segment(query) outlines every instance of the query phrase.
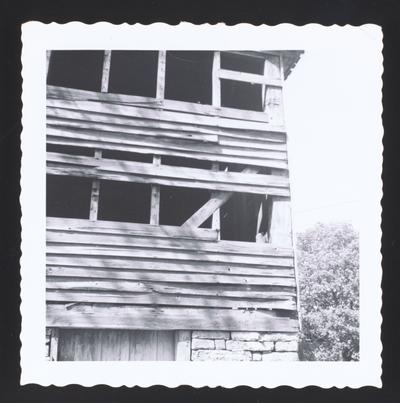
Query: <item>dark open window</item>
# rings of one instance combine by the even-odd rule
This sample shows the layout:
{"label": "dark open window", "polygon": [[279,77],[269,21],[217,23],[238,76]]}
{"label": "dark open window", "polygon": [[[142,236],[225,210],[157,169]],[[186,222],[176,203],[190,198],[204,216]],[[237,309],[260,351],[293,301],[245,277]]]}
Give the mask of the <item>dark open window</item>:
{"label": "dark open window", "polygon": [[149,97],[156,97],[157,74],[158,62],[158,51],[112,51],[109,81],[108,92],[126,94]]}
{"label": "dark open window", "polygon": [[47,78],[47,83],[50,85],[80,89],[94,91],[101,91],[102,70],[104,54],[104,51],[91,51],[81,50],[77,51],[52,51]]}
{"label": "dark open window", "polygon": [[221,68],[224,69],[236,71],[249,73],[262,75],[264,72],[264,59],[259,57],[246,56],[246,55],[230,53],[221,52]]}
{"label": "dark open window", "polygon": [[149,223],[150,215],[150,193],[151,187],[147,184],[101,180],[100,183],[100,191],[98,217],[99,220],[127,222],[142,223]]}
{"label": "dark open window", "polygon": [[89,219],[90,200],[92,184],[92,180],[88,178],[75,177],[56,175],[47,175],[46,192],[46,215],[50,217],[56,217]]}
{"label": "dark open window", "polygon": [[166,99],[183,101],[204,104],[211,104],[212,100],[212,74],[213,52],[205,51],[168,51],[166,55],[165,93]]}
{"label": "dark open window", "polygon": [[[181,226],[188,219],[204,204],[210,199],[210,190],[188,188],[184,188],[168,186],[161,186],[160,193],[160,225],[164,225]],[[200,226],[203,228],[211,228],[211,217]]]}
{"label": "dark open window", "polygon": [[261,111],[263,110],[262,101],[262,84],[255,84],[244,82],[223,79],[221,82],[221,106],[246,110]]}

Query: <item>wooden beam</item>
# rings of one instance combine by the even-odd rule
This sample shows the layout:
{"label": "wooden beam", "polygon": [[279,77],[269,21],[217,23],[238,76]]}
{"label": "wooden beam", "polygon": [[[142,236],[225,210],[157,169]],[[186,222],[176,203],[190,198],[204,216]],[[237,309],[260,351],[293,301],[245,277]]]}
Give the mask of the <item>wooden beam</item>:
{"label": "wooden beam", "polygon": [[[151,203],[150,220],[150,224],[153,225],[159,225],[160,200],[160,185],[154,184],[151,187]],[[153,165],[158,166],[160,166],[161,162],[161,157],[159,156],[153,156]]]}
{"label": "wooden beam", "polygon": [[216,308],[253,309],[269,309],[294,310],[296,309],[295,297],[293,296],[282,299],[270,299],[260,300],[213,297],[208,296],[166,295],[161,295],[157,293],[139,294],[114,291],[115,292],[95,291],[76,291],[58,290],[46,290],[46,302],[83,303],[102,303],[124,305],[139,305],[180,306],[191,306]]}
{"label": "wooden beam", "polygon": [[[212,229],[217,231],[218,233],[218,239],[220,239],[220,209],[218,209],[213,213],[212,218],[212,223],[211,227]],[[213,162],[212,165],[212,171],[217,172],[219,171],[219,163],[217,162]]]}
{"label": "wooden beam", "polygon": [[111,50],[105,50],[104,53],[103,64],[102,73],[101,88],[101,92],[106,93],[108,92],[109,83],[109,79],[111,62]]}
{"label": "wooden beam", "polygon": [[[48,267],[46,274],[52,277],[65,277],[72,278],[71,289],[90,289],[120,291],[129,291],[133,281],[144,281],[174,283],[188,283],[244,285],[295,287],[294,277],[261,276],[241,276],[226,274],[219,275],[202,273],[189,273],[185,272],[181,273],[141,271],[110,269],[78,267],[62,267]],[[82,285],[74,281],[78,278],[90,279],[96,278],[92,285],[84,281]],[[58,289],[56,283],[48,283],[49,288]],[[59,283],[69,282],[64,279],[60,279]]]}
{"label": "wooden beam", "polygon": [[[90,212],[89,219],[92,220],[97,220],[98,216],[99,195],[100,193],[100,180],[96,179],[95,178],[92,182],[92,186],[90,204]],[[95,153],[95,159],[100,159],[102,156],[102,151],[96,148]]]}
{"label": "wooden beam", "polygon": [[278,316],[272,312],[262,311],[248,311],[227,309],[185,308],[174,307],[156,308],[134,306],[130,307],[86,306],[75,306],[67,310],[65,305],[58,305],[48,304],[47,309],[47,322],[49,326],[64,328],[93,328],[124,329],[171,330],[181,329],[190,330],[238,330],[284,332],[298,332],[298,321],[284,316]]}
{"label": "wooden beam", "polygon": [[46,53],[46,77],[47,77],[49,69],[51,58],[51,50],[47,50]]}
{"label": "wooden beam", "polygon": [[165,83],[166,61],[166,51],[159,51],[158,54],[158,62],[157,79],[157,83],[156,96],[157,100],[161,100],[162,101],[164,100],[165,92]]}
{"label": "wooden beam", "polygon": [[74,233],[119,234],[127,236],[162,237],[160,238],[174,238],[178,239],[182,238],[213,241],[217,241],[217,232],[211,229],[201,228],[195,229],[164,225],[160,226],[145,224],[120,222],[106,221],[97,221],[93,222],[83,219],[58,218],[54,217],[46,217],[46,227],[49,233],[59,230],[63,231],[68,231]]}
{"label": "wooden beam", "polygon": [[223,108],[181,101],[169,100],[160,101],[155,98],[137,96],[133,95],[104,93],[47,85],[47,97],[54,99],[77,100],[84,101],[93,100],[99,102],[104,102],[137,106],[155,109],[160,109],[172,111],[177,111],[202,115],[226,117],[226,118],[246,120],[263,122],[267,122],[266,115],[262,112],[242,110],[225,107]]}
{"label": "wooden beam", "polygon": [[246,73],[237,71],[220,69],[218,75],[220,79],[225,79],[244,82],[255,84],[260,84],[265,85],[269,87],[275,87],[280,88],[282,87],[282,83],[280,79],[276,79],[259,74]]}
{"label": "wooden beam", "polygon": [[218,191],[238,192],[260,194],[271,194],[281,196],[289,196],[288,181],[281,177],[270,175],[259,175],[243,172],[227,172],[223,171],[211,172],[203,169],[182,167],[157,166],[153,164],[116,160],[98,160],[94,158],[77,156],[55,153],[47,153],[47,172],[51,174],[95,178],[99,179],[172,186],[206,189],[210,189]]}
{"label": "wooden beam", "polygon": [[[269,235],[269,241],[273,246],[280,247],[290,248],[293,246],[292,237],[292,227],[291,206],[290,199],[286,197],[271,196],[271,213]],[[277,175],[287,176],[287,172],[278,170],[274,170],[273,173]]]}
{"label": "wooden beam", "polygon": [[179,330],[175,332],[175,361],[190,361],[191,357],[191,331]]}
{"label": "wooden beam", "polygon": [[[272,87],[268,85],[264,85],[263,87],[264,101],[263,99],[264,110],[268,115],[270,123],[276,125],[283,125],[283,111],[282,88],[276,87]],[[264,68],[264,76],[269,79],[278,80],[283,82],[282,75],[282,69],[281,60],[280,56],[274,56],[270,55],[265,59]]]}
{"label": "wooden beam", "polygon": [[[200,226],[205,221],[218,209],[225,203],[226,203],[233,194],[233,192],[214,192],[209,200],[187,220],[185,222],[182,226],[196,227]],[[258,168],[246,167],[241,173],[256,173],[260,170]]]}
{"label": "wooden beam", "polygon": [[220,65],[220,52],[218,51],[214,51],[214,54],[212,70],[212,105],[217,108],[221,108],[221,83],[219,75]]}
{"label": "wooden beam", "polygon": [[57,361],[58,359],[58,353],[59,335],[59,331],[57,328],[53,328],[51,329],[50,348],[50,360],[53,361]]}

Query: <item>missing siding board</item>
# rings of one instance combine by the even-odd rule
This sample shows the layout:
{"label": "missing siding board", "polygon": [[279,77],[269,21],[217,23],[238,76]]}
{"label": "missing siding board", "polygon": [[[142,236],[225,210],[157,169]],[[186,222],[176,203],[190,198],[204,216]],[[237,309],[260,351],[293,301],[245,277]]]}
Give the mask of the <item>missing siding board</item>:
{"label": "missing siding board", "polygon": [[224,69],[242,72],[257,74],[263,74],[264,66],[264,59],[230,53],[221,52],[221,68]]}
{"label": "missing siding board", "polygon": [[88,51],[81,50],[77,51],[52,51],[47,79],[49,85],[95,91],[101,91],[102,70],[104,53],[103,51]]}
{"label": "missing siding board", "polygon": [[47,143],[46,148],[47,152],[53,152],[66,154],[71,155],[76,155],[93,157],[94,155],[94,150],[91,148],[64,145],[52,144]]}
{"label": "missing siding board", "polygon": [[205,104],[212,104],[212,74],[213,52],[207,51],[167,51],[166,58],[165,95],[166,99]]}
{"label": "missing siding board", "polygon": [[109,159],[118,160],[131,161],[140,162],[151,163],[154,157],[150,154],[143,154],[127,152],[123,151],[107,150],[103,150],[102,154],[102,158]]}
{"label": "missing siding board", "polygon": [[[160,186],[160,225],[180,226],[200,208],[204,204],[210,199],[210,191],[201,189],[185,188],[166,186]],[[211,216],[199,227],[204,228],[211,228]]]}
{"label": "missing siding board", "polygon": [[211,163],[210,161],[194,159],[182,157],[168,156],[162,156],[161,159],[161,165],[176,166],[194,168],[205,169],[209,170],[211,167]]}
{"label": "missing siding board", "polygon": [[98,215],[98,220],[141,223],[149,223],[150,217],[150,196],[151,186],[146,184],[100,180],[100,191]]}
{"label": "missing siding board", "polygon": [[112,51],[110,72],[109,81],[108,92],[149,97],[156,97],[157,69],[158,55],[158,51]]}
{"label": "missing siding board", "polygon": [[57,175],[47,175],[47,179],[46,184],[47,188],[46,193],[46,215],[50,217],[80,218],[85,219],[89,219],[90,199],[92,183],[92,179],[84,178],[72,177]]}
{"label": "missing siding board", "polygon": [[241,82],[232,80],[222,79],[221,82],[221,106],[245,110],[263,111],[262,98],[262,84],[253,84],[245,82]]}

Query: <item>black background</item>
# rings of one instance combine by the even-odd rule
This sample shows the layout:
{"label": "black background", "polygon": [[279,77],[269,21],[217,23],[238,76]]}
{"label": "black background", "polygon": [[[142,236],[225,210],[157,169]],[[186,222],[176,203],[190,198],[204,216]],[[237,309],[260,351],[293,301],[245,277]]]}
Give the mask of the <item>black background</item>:
{"label": "black background", "polygon": [[[265,0],[261,1],[198,1],[153,1],[120,1],[116,0],[78,1],[73,0],[33,1],[2,0],[0,13],[1,23],[0,39],[1,43],[0,106],[1,137],[0,142],[0,195],[2,219],[0,223],[1,238],[0,265],[0,401],[4,403],[13,402],[105,402],[109,403],[130,402],[273,402],[311,403],[316,402],[354,402],[373,403],[400,402],[400,368],[399,349],[400,339],[399,278],[400,264],[398,255],[399,245],[399,177],[400,61],[400,2],[395,0],[357,1],[334,0],[314,1]],[[383,353],[383,388],[339,389],[325,389],[314,387],[299,389],[280,387],[275,389],[239,387],[234,389],[204,388],[197,389],[186,386],[175,389],[157,386],[150,388],[113,388],[102,385],[90,388],[73,385],[62,388],[31,385],[19,386],[20,369],[19,365],[20,333],[19,291],[20,225],[19,187],[21,114],[21,100],[20,25],[30,20],[63,23],[76,20],[88,23],[107,21],[114,23],[139,23],[166,22],[172,24],[186,21],[198,24],[224,22],[230,25],[243,22],[274,25],[284,22],[302,25],[309,23],[358,25],[368,23],[381,25],[384,33],[383,118],[385,132],[384,139],[382,239],[383,269],[383,325],[382,329]]]}

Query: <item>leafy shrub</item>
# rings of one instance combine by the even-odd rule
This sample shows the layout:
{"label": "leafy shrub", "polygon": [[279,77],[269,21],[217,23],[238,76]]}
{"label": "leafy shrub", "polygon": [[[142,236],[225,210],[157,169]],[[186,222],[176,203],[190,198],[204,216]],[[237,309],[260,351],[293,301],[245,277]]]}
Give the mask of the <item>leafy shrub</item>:
{"label": "leafy shrub", "polygon": [[351,225],[342,223],[333,224],[318,224],[313,228],[298,235],[297,240],[297,266],[299,277],[300,309],[302,324],[302,360],[323,361],[333,360],[346,361],[359,360],[359,249],[358,234]]}

